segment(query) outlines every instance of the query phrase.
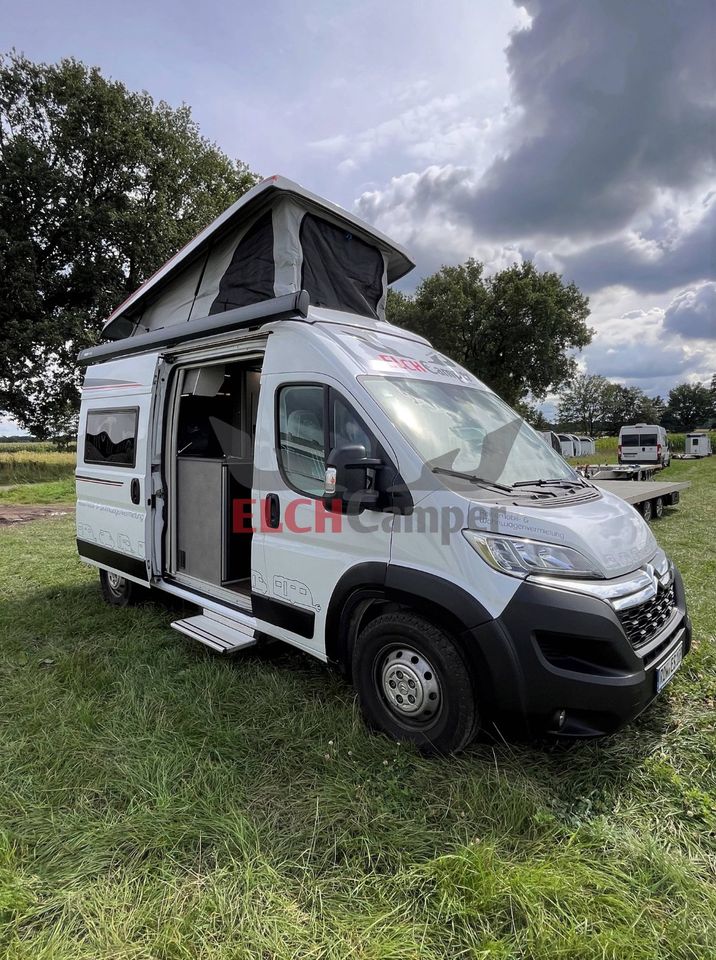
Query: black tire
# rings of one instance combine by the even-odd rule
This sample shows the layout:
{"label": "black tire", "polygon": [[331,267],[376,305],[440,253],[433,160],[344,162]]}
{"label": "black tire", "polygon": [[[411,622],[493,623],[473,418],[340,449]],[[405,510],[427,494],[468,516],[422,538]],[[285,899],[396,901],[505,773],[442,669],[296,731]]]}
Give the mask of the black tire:
{"label": "black tire", "polygon": [[100,570],[99,574],[102,596],[109,605],[123,607],[134,605],[145,601],[148,597],[148,591],[136,584],[132,581],[117,574],[104,570]]}
{"label": "black tire", "polygon": [[652,519],[653,514],[652,501],[647,500],[642,504],[641,511],[644,519],[648,522]]}
{"label": "black tire", "polygon": [[475,735],[480,724],[472,680],[465,660],[451,638],[428,621],[416,615],[398,612],[384,614],[369,623],[356,639],[352,659],[352,674],[363,716],[369,728],[383,733],[396,740],[413,742],[424,754],[450,754],[463,749]]}
{"label": "black tire", "polygon": [[653,510],[654,516],[658,519],[662,518],[664,513],[664,501],[662,497],[657,497],[653,502]]}

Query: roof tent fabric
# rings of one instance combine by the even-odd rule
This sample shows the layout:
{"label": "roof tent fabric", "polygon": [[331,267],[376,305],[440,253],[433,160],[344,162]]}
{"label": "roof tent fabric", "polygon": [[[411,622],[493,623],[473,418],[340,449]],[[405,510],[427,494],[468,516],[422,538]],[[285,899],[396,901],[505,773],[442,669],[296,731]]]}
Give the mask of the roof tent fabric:
{"label": "roof tent fabric", "polygon": [[307,212],[302,219],[300,237],[303,258],[301,286],[309,293],[310,302],[315,305],[378,318],[378,306],[382,296],[384,267],[382,254],[377,247],[358,238],[344,228],[339,227]]}
{"label": "roof tent fabric", "polygon": [[274,278],[275,270],[273,246],[274,242],[273,217],[270,212],[260,217],[247,231],[238,243],[230,263],[220,280],[218,294],[208,313],[212,314],[274,297]]}
{"label": "roof tent fabric", "polygon": [[407,273],[414,266],[408,255],[388,238],[344,210],[312,194],[291,181],[274,176],[251,190],[211,224],[114,311],[104,326],[104,334],[114,339],[137,335],[306,289],[314,304],[383,320],[387,285]]}

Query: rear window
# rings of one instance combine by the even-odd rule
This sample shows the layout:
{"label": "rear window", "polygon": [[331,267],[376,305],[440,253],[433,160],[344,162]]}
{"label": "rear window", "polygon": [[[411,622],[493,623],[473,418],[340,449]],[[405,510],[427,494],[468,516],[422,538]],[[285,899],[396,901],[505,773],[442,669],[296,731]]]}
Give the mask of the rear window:
{"label": "rear window", "polygon": [[639,438],[638,434],[626,434],[621,437],[621,441],[622,446],[639,446]]}
{"label": "rear window", "polygon": [[84,462],[126,467],[135,467],[138,412],[137,408],[89,411],[87,415],[84,449]]}
{"label": "rear window", "polygon": [[640,436],[641,446],[656,446],[658,441],[656,434],[641,434]]}

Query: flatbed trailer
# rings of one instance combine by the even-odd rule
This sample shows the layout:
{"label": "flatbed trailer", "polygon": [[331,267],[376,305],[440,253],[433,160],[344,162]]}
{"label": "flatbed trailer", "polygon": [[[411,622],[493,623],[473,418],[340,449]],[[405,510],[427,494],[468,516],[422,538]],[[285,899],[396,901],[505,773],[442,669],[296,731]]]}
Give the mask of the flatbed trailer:
{"label": "flatbed trailer", "polygon": [[662,469],[662,464],[586,464],[577,466],[578,472],[593,480],[621,480],[638,481],[651,480],[658,471]]}
{"label": "flatbed trailer", "polygon": [[646,520],[662,516],[666,506],[676,505],[679,501],[681,491],[690,487],[690,482],[684,481],[677,482],[605,479],[591,478],[594,484],[604,490],[615,494],[622,499],[639,509]]}

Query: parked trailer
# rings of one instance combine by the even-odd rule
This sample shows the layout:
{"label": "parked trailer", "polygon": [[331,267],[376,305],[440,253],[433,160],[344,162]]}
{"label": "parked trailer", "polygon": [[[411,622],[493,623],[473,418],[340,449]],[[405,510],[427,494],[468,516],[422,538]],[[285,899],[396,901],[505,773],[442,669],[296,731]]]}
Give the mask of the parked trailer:
{"label": "parked trailer", "polygon": [[624,480],[635,481],[652,480],[656,472],[661,469],[661,465],[653,464],[646,465],[634,464],[591,464],[577,467],[578,472],[592,480]]}
{"label": "parked trailer", "polygon": [[712,455],[712,446],[710,436],[706,431],[695,431],[686,435],[685,444],[685,453],[684,458],[700,458]]}
{"label": "parked trailer", "polygon": [[690,487],[690,482],[672,482],[621,480],[593,478],[592,483],[604,490],[612,493],[634,506],[640,511],[645,520],[662,517],[665,506],[674,506],[679,502],[681,491]]}

